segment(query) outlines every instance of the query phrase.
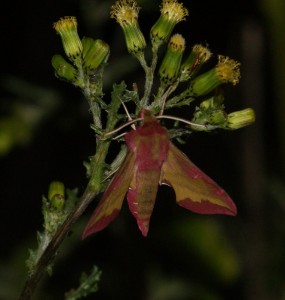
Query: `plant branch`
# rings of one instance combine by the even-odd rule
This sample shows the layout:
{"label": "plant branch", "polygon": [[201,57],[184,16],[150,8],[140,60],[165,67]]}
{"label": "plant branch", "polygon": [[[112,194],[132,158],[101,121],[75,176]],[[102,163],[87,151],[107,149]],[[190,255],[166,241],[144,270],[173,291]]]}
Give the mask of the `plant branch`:
{"label": "plant branch", "polygon": [[38,283],[46,270],[47,267],[54,258],[60,245],[67,234],[70,230],[70,229],[73,224],[80,216],[85,210],[88,205],[96,195],[100,191],[92,191],[87,187],[79,202],[72,213],[68,217],[66,220],[58,230],[45,250],[39,260],[32,275],[28,278],[22,290],[19,300],[27,300],[31,299],[34,292],[36,288]]}
{"label": "plant branch", "polygon": [[[85,210],[89,204],[100,191],[101,193],[102,182],[104,178],[105,166],[105,161],[111,141],[106,140],[106,141],[97,138],[97,144],[96,153],[93,159],[92,170],[89,182],[84,192],[77,205],[57,231],[38,261],[31,276],[27,280],[21,292],[19,300],[31,300],[38,283],[46,270],[47,267],[54,258],[60,245],[71,228],[71,227],[77,220]],[[112,130],[116,126],[117,120],[117,114],[120,104],[118,93],[123,92],[125,87],[122,83],[112,94],[112,99],[105,131],[107,132]]]}

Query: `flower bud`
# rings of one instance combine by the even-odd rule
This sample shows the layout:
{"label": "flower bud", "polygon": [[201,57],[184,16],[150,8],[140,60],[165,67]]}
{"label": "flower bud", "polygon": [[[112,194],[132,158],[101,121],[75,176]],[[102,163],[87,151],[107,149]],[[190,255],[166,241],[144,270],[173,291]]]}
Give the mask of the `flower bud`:
{"label": "flower bud", "polygon": [[65,17],[63,18],[62,18],[54,24],[54,28],[56,31],[61,37],[64,49],[66,54],[68,58],[74,61],[81,55],[82,51],[82,44],[78,35],[77,28],[77,21],[75,17]]}
{"label": "flower bud", "polygon": [[139,27],[138,21],[138,13],[139,9],[135,1],[131,0],[120,0],[115,3],[111,8],[111,18],[114,18],[119,23],[123,30],[125,37],[127,48],[130,53],[137,57],[141,57],[146,46],[146,42],[144,37]]}
{"label": "flower bud", "polygon": [[227,114],[221,109],[216,109],[218,110],[213,110],[209,115],[209,123],[212,125],[219,125],[224,124],[227,120]]}
{"label": "flower bud", "polygon": [[224,98],[223,94],[219,93],[201,102],[199,106],[200,110],[217,109],[221,108],[222,104],[224,100]]}
{"label": "flower bud", "polygon": [[82,40],[83,48],[83,64],[84,68],[90,70],[88,71],[92,71],[96,69],[105,61],[109,54],[109,45],[103,41],[99,39],[95,40],[91,38],[84,37]]}
{"label": "flower bud", "polygon": [[240,76],[239,63],[233,60],[223,56],[219,56],[219,61],[215,68],[212,69],[207,72],[202,74],[194,79],[191,83],[190,88],[190,93],[195,96],[202,96],[206,95],[222,84],[230,82],[235,86],[239,81]]}
{"label": "flower bud", "polygon": [[160,9],[161,14],[159,18],[156,23],[152,26],[150,34],[152,45],[157,48],[162,44],[167,42],[172,32],[175,25],[183,20],[185,20],[188,15],[188,10],[182,6],[184,4],[179,3],[175,0],[163,0],[161,6],[161,11]]}
{"label": "flower bud", "polygon": [[249,108],[243,110],[230,113],[229,115],[228,113],[228,118],[226,128],[233,130],[234,130],[247,126],[251,124],[255,121],[255,113],[253,109]]}
{"label": "flower bud", "polygon": [[181,68],[182,72],[187,74],[189,76],[187,77],[192,76],[199,71],[199,70],[203,64],[209,60],[212,55],[212,54],[209,49],[199,44],[196,45],[194,45],[190,54],[183,63]]}
{"label": "flower bud", "polygon": [[52,207],[58,209],[62,209],[64,205],[65,197],[65,188],[63,183],[58,181],[54,181],[50,183],[48,193],[48,199],[50,202]]}
{"label": "flower bud", "polygon": [[51,62],[54,69],[55,69],[56,75],[57,76],[68,81],[75,81],[77,76],[77,70],[62,57],[62,56],[58,54],[53,56]]}
{"label": "flower bud", "polygon": [[167,51],[159,69],[159,75],[161,82],[167,85],[172,84],[176,79],[179,73],[182,56],[185,49],[185,40],[180,34],[176,34],[172,36],[168,45]]}

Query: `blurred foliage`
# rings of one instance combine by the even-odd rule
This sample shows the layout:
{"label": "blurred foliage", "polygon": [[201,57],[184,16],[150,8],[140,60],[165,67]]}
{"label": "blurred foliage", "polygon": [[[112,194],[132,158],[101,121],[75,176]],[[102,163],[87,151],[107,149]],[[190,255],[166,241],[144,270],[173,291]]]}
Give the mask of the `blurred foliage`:
{"label": "blurred foliage", "polygon": [[83,272],[80,278],[80,284],[78,288],[70,291],[65,294],[65,299],[68,300],[74,300],[81,299],[88,296],[89,295],[96,292],[98,289],[98,283],[100,280],[101,272],[95,265],[89,275]]}

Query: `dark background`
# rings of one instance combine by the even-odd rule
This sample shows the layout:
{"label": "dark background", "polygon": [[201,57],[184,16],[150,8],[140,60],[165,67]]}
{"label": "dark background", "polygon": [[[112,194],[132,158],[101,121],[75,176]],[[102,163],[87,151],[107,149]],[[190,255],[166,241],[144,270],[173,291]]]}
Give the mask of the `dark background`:
{"label": "dark background", "polygon": [[[161,187],[151,222],[149,238],[142,238],[126,205],[117,220],[101,233],[81,242],[81,233],[97,199],[74,226],[72,235],[63,244],[51,279],[46,278],[38,289],[35,299],[63,299],[64,292],[77,285],[81,271],[89,271],[95,263],[103,271],[98,293],[89,299],[145,299],[149,300],[210,299],[285,299],[284,212],[285,187],[283,183],[285,160],[284,94],[283,87],[285,65],[284,32],[285,6],[282,1],[229,1],[193,0],[184,4],[190,10],[187,22],[180,23],[175,30],[185,37],[189,48],[196,43],[207,44],[213,53],[227,55],[241,62],[241,83],[236,87],[226,86],[226,110],[231,111],[251,107],[255,108],[257,121],[254,125],[234,132],[201,133],[193,134],[181,148],[198,166],[229,192],[240,210],[237,217],[195,215],[177,206],[173,192],[169,188]],[[134,59],[127,53],[119,25],[109,18],[109,7],[114,2],[97,0],[65,1],[5,1],[1,3],[0,134],[0,224],[2,234],[0,252],[0,299],[16,299],[25,280],[25,261],[28,256],[28,248],[36,247],[36,231],[42,227],[41,196],[47,192],[49,181],[62,180],[68,188],[78,187],[81,193],[87,182],[83,162],[95,152],[94,134],[90,128],[91,118],[86,101],[79,90],[55,77],[49,60],[55,53],[63,53],[60,39],[51,26],[62,16],[75,15],[79,23],[79,34],[103,39],[110,44],[111,54],[105,77],[105,93],[108,98],[113,83],[124,79],[129,86],[134,82],[142,85],[143,73]],[[141,1],[140,25],[147,38],[150,28],[159,16],[158,1]]]}

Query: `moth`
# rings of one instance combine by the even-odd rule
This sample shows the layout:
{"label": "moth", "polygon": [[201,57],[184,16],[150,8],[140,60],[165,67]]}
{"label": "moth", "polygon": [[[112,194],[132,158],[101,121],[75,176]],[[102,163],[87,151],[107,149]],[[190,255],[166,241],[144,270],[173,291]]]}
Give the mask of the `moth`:
{"label": "moth", "polygon": [[170,141],[166,128],[160,125],[156,117],[152,115],[150,111],[145,109],[140,113],[143,121],[142,125],[126,134],[125,139],[128,149],[125,159],[109,184],[91,217],[83,233],[83,239],[91,234],[102,230],[112,222],[120,212],[125,196],[126,196],[129,208],[136,220],[139,228],[143,236],[147,236],[149,228],[150,218],[152,214],[159,185],[166,184],[173,188],[175,192],[177,204],[193,212],[203,214],[215,214],[236,215],[237,211],[236,206],[228,194],[194,164]]}

